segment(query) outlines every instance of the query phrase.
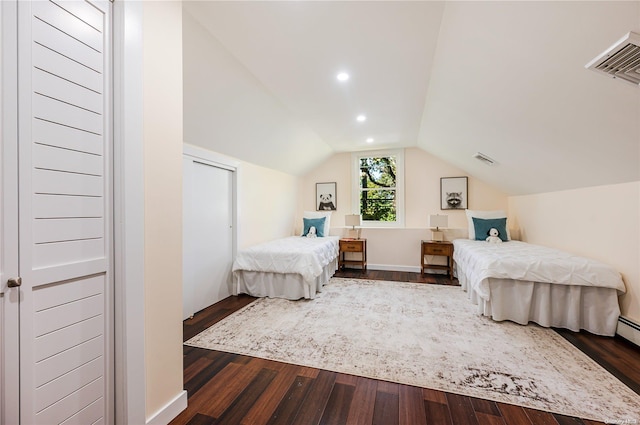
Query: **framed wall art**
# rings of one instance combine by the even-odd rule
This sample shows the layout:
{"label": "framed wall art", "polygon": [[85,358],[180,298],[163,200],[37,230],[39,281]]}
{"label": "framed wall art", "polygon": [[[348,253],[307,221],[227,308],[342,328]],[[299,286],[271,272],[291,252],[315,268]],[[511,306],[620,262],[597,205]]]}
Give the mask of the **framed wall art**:
{"label": "framed wall art", "polygon": [[441,210],[446,210],[459,209],[463,210],[468,208],[468,177],[464,176],[465,177],[447,177],[441,178],[440,192],[441,202]]}
{"label": "framed wall art", "polygon": [[316,183],[316,206],[318,211],[335,211],[337,208],[336,186],[337,186],[336,182],[325,182],[323,183]]}

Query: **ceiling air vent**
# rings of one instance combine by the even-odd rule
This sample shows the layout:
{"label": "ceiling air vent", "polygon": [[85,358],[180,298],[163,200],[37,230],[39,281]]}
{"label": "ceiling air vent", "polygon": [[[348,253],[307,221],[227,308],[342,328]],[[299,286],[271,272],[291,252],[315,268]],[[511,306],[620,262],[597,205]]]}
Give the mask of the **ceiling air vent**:
{"label": "ceiling air vent", "polygon": [[488,165],[493,165],[497,162],[486,155],[479,152],[478,152],[474,154],[473,157],[479,160]]}
{"label": "ceiling air vent", "polygon": [[635,85],[640,85],[640,34],[629,32],[612,46],[586,65],[584,67],[594,71],[605,74],[613,78],[620,79]]}

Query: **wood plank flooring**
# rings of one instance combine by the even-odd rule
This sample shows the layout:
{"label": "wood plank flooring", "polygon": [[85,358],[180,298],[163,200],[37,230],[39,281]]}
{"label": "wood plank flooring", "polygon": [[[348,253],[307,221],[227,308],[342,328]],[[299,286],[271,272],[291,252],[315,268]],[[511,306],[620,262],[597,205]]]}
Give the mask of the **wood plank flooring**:
{"label": "wood plank flooring", "polygon": [[[312,425],[316,424],[409,425],[566,425],[593,425],[602,423],[429,389],[398,384],[233,354],[184,346],[184,384],[188,394],[188,407],[170,425],[205,425],[218,424],[241,425]],[[635,391],[640,393],[640,349],[621,338],[598,337],[584,332],[576,333],[564,330],[557,330],[561,335],[599,363]],[[235,311],[252,302],[254,298],[243,295],[236,297],[230,297],[196,314],[194,318],[184,321],[184,340],[188,339]],[[458,285],[456,280],[450,280],[444,275],[421,275],[417,273],[345,270],[337,272],[335,276],[424,283]]]}

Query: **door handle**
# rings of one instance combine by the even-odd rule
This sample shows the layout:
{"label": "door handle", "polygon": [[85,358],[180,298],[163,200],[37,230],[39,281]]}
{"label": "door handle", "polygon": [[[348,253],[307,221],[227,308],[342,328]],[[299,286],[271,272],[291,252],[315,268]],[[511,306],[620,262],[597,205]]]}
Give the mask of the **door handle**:
{"label": "door handle", "polygon": [[8,287],[11,288],[20,287],[22,283],[22,281],[21,277],[15,277],[17,278],[12,278],[8,279],[7,284]]}

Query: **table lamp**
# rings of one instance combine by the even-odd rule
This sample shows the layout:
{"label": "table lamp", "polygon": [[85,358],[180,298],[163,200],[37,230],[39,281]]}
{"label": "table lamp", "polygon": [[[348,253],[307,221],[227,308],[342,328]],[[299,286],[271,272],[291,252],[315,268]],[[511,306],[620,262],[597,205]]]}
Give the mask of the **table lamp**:
{"label": "table lamp", "polygon": [[360,239],[360,228],[356,231],[355,227],[361,225],[361,215],[357,214],[352,214],[350,215],[346,215],[345,218],[345,224],[348,226],[352,226],[352,230],[350,232],[350,237],[355,237],[353,236],[354,234],[356,239]]}
{"label": "table lamp", "polygon": [[433,215],[429,215],[429,226],[431,229],[435,228],[435,231],[432,231],[432,241],[443,241],[443,232],[440,231],[440,227],[448,227],[448,215],[441,215],[437,214],[435,215],[431,214]]}

